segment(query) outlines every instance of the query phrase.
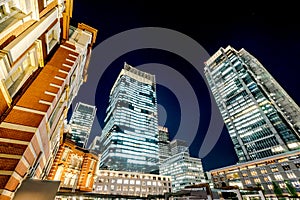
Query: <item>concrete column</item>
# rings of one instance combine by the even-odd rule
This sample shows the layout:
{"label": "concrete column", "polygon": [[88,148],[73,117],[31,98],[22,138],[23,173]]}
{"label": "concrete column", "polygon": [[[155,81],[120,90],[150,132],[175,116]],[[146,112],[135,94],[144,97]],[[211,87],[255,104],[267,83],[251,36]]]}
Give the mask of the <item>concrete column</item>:
{"label": "concrete column", "polygon": [[259,190],[258,192],[261,199],[261,200],[265,200],[265,197],[262,191],[263,190]]}
{"label": "concrete column", "polygon": [[242,200],[242,198],[241,194],[239,190],[235,190],[238,198],[238,200]]}

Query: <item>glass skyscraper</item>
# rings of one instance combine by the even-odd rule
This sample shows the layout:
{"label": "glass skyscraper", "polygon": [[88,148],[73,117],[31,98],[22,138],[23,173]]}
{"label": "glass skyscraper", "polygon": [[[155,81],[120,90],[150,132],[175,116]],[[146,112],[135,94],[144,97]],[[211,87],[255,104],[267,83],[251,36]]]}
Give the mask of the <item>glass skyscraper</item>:
{"label": "glass skyscraper", "polygon": [[106,113],[106,117],[104,121],[104,127],[100,138],[102,158],[101,156],[100,168],[123,171],[130,171],[152,173],[158,170],[158,125],[157,110],[156,87],[155,76],[137,69],[125,63],[110,93],[109,104]]}
{"label": "glass skyscraper", "polygon": [[170,150],[169,143],[170,143],[169,139],[169,135],[168,128],[166,127],[158,126],[158,138],[159,160],[159,164],[164,160],[170,156]]}
{"label": "glass skyscraper", "polygon": [[85,104],[81,102],[78,102],[73,112],[69,123],[70,125],[71,130],[70,131],[72,135],[72,140],[75,141],[78,146],[86,148],[90,133],[94,120],[94,119],[96,112],[96,107],[91,105]]}
{"label": "glass skyscraper", "polygon": [[172,140],[169,145],[170,147],[170,151],[171,155],[173,155],[184,152],[189,152],[188,146],[189,147],[186,141],[185,140],[175,139],[176,140]]}
{"label": "glass skyscraper", "polygon": [[189,152],[189,148],[186,141],[177,139],[170,142],[169,147],[170,145],[170,156],[162,161],[159,169],[160,175],[171,176],[172,178],[172,188],[173,192],[177,192],[186,187],[186,186],[195,185],[205,182],[205,177],[202,165],[201,158],[194,158],[190,156]]}
{"label": "glass skyscraper", "polygon": [[238,51],[229,46],[226,48],[220,48],[205,64],[205,74],[210,87],[233,142],[235,150],[238,156],[240,161],[244,161],[253,160],[270,156],[292,150],[299,149],[300,145],[299,139],[300,127],[300,110],[298,106],[256,58],[243,49]]}

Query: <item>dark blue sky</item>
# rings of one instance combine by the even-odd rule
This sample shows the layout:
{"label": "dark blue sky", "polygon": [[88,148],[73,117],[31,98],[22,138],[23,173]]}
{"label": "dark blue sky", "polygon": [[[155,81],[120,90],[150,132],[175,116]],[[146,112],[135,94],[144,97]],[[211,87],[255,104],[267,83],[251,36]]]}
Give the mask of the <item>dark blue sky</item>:
{"label": "dark blue sky", "polygon": [[[162,3],[157,1],[96,1],[74,0],[74,7],[72,23],[83,22],[98,29],[97,45],[109,37],[126,30],[141,27],[161,27],[176,30],[194,39],[211,55],[221,47],[232,46],[237,49],[244,48],[257,58],[299,105],[300,97],[298,90],[300,83],[299,77],[300,67],[298,60],[300,56],[300,15],[295,5],[268,5],[263,7],[259,4],[251,2],[241,5],[225,2],[220,4],[214,1],[208,2],[200,7],[196,3],[171,1]],[[97,87],[95,98],[97,109],[97,120],[103,125],[109,92],[125,61],[133,66],[149,63],[160,63],[170,66],[182,74],[191,84],[199,102],[200,111],[201,117],[197,134],[190,147],[192,156],[198,156],[199,149],[208,127],[210,115],[210,100],[208,96],[208,90],[202,78],[195,71],[192,65],[177,55],[162,50],[144,49],[130,52],[121,56],[108,66],[99,82],[92,83],[90,87]],[[212,151],[202,159],[204,168],[208,170],[237,163],[237,158],[227,131],[224,126],[221,136]],[[158,104],[163,105],[167,113],[166,126],[170,129],[171,139],[178,129],[180,118],[179,102],[173,92],[161,85],[157,85]],[[91,133],[92,137],[100,133],[94,128]],[[82,88],[79,93],[89,92],[86,88]],[[78,97],[75,101],[81,101]]]}

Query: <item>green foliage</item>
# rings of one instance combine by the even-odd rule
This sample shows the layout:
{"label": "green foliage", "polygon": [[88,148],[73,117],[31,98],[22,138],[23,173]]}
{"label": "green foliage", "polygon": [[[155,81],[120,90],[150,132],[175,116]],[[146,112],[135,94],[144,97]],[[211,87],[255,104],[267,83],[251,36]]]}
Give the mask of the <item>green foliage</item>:
{"label": "green foliage", "polygon": [[288,191],[291,196],[296,197],[298,196],[297,193],[295,186],[294,188],[293,185],[289,182],[291,181],[285,181],[285,183],[287,187],[287,189]]}
{"label": "green foliage", "polygon": [[276,196],[280,196],[284,193],[283,192],[282,190],[276,182],[272,181],[273,189]]}

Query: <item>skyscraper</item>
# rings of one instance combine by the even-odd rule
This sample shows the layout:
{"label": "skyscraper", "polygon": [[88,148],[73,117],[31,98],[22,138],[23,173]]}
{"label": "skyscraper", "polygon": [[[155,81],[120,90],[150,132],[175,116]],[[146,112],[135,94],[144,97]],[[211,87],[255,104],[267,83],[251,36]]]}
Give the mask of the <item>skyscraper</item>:
{"label": "skyscraper", "polygon": [[95,136],[95,137],[91,143],[88,148],[90,148],[88,149],[98,154],[100,153],[100,144],[101,146],[100,141],[100,136]]}
{"label": "skyscraper", "polygon": [[169,145],[170,147],[170,151],[171,155],[173,155],[183,152],[189,152],[189,147],[186,141],[185,140],[175,139],[176,140],[172,140]]}
{"label": "skyscraper", "polygon": [[137,69],[125,63],[123,68],[118,77],[110,93],[109,105],[106,111],[106,117],[104,121],[105,124],[101,136],[101,151],[102,155],[101,160],[100,167],[114,170],[129,171],[144,172],[151,173],[157,170],[158,156],[158,129],[157,108],[156,89],[155,76]]}
{"label": "skyscraper", "polygon": [[168,128],[166,127],[158,126],[158,147],[159,153],[158,151],[159,157],[159,164],[165,159],[169,157],[170,155],[170,150],[169,143],[170,143],[169,139],[169,135]]}
{"label": "skyscraper", "polygon": [[90,133],[94,120],[95,115],[97,110],[95,106],[90,105],[82,103],[83,102],[78,102],[73,112],[69,123],[71,128],[72,140],[76,142],[76,145],[86,148],[86,147]]}
{"label": "skyscraper", "polygon": [[229,46],[226,48],[220,48],[205,64],[205,74],[210,87],[233,142],[235,150],[240,161],[244,161],[253,160],[270,156],[292,150],[299,149],[300,145],[299,139],[300,127],[300,110],[298,106],[256,58],[243,49],[237,51],[233,48]]}
{"label": "skyscraper", "polygon": [[205,178],[202,164],[201,159],[191,157],[189,153],[189,149],[186,141],[177,139],[170,142],[170,156],[162,161],[159,168],[160,175],[171,176],[172,178],[172,188],[173,192],[179,191],[187,186],[201,183],[205,182]]}

